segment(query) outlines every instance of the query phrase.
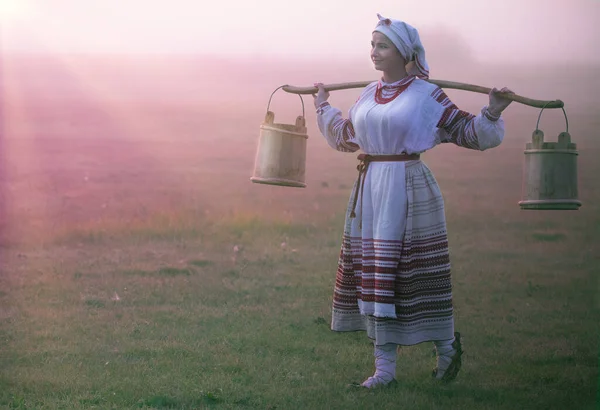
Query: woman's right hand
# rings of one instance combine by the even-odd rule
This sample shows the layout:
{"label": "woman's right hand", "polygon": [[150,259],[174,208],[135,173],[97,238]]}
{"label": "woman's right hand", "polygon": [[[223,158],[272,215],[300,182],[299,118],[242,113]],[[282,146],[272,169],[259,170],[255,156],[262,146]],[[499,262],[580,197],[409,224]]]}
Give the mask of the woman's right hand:
{"label": "woman's right hand", "polygon": [[327,101],[330,95],[328,91],[325,90],[323,83],[315,83],[314,86],[318,88],[318,90],[317,94],[312,94],[313,96],[315,108],[318,108],[322,103]]}

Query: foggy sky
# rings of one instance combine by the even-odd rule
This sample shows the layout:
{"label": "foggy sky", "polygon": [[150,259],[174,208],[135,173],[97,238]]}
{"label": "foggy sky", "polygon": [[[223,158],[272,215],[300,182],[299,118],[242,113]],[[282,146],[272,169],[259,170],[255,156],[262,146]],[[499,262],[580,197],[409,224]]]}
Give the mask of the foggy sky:
{"label": "foggy sky", "polygon": [[[228,0],[0,0],[1,45],[3,50],[59,52],[176,53],[218,54],[226,57],[251,56],[274,56],[287,57],[320,56],[326,64],[328,58],[345,57],[362,57],[369,52],[371,33],[377,21],[376,12],[391,18],[402,19],[420,30],[423,38],[432,38],[431,33],[453,33],[453,37],[465,42],[455,49],[463,55],[466,49],[477,61],[490,62],[579,61],[600,62],[599,44],[600,34],[600,0],[509,0],[495,1],[473,0],[385,1],[345,0],[260,0],[256,1]],[[444,52],[448,56],[454,55],[451,49]]]}

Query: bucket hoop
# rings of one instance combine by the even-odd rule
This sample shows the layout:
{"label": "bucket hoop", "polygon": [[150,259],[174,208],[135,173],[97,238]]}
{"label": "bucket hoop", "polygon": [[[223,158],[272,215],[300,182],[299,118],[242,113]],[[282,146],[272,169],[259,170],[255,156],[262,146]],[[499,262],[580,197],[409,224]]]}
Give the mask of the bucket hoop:
{"label": "bucket hoop", "polygon": [[[273,96],[278,90],[283,88],[284,87],[288,87],[288,85],[286,84],[276,88],[272,93],[269,99],[268,105],[267,108],[267,112],[269,111],[271,102]],[[298,95],[301,101],[302,107],[302,116],[304,119],[305,115],[305,108],[303,100],[301,95],[299,93]]]}
{"label": "bucket hoop", "polygon": [[[542,114],[544,109],[550,104],[553,102],[547,102],[542,108],[538,117],[538,120],[537,120],[535,132],[539,131],[539,125],[541,117]],[[562,110],[565,117],[566,127],[566,128],[565,132],[568,133],[568,129],[569,127],[567,115],[565,110],[563,105],[563,107],[560,107]]]}

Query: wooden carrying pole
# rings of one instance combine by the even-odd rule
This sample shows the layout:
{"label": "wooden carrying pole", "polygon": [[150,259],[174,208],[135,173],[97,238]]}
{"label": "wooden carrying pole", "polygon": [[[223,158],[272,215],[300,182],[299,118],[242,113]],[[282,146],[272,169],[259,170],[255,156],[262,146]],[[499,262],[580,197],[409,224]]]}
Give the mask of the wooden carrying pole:
{"label": "wooden carrying pole", "polygon": [[[532,99],[515,94],[505,93],[499,93],[510,100],[534,107],[541,108],[562,108],[565,104],[560,100],[548,101]],[[464,83],[440,80],[427,79],[425,80],[442,88],[456,89],[486,94],[490,94],[491,88],[468,84]],[[325,91],[331,91],[358,88],[363,88],[374,81],[364,81],[360,82],[351,82],[331,84],[324,84]],[[286,85],[281,88],[287,92],[297,94],[315,94],[319,90],[315,87],[298,87]]]}

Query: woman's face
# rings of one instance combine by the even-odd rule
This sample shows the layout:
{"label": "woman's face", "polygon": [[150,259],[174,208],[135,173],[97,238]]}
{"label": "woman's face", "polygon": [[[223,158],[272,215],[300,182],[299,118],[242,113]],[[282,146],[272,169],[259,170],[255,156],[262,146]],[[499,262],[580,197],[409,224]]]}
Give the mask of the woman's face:
{"label": "woman's face", "polygon": [[376,70],[387,72],[392,72],[405,67],[406,63],[403,57],[393,43],[382,33],[376,31],[372,33],[371,50],[371,58],[374,64]]}

